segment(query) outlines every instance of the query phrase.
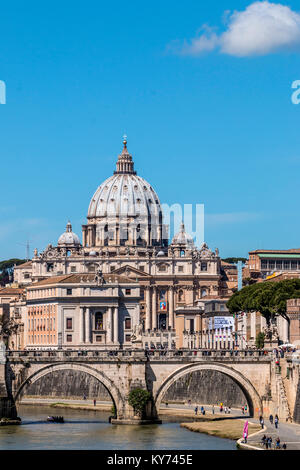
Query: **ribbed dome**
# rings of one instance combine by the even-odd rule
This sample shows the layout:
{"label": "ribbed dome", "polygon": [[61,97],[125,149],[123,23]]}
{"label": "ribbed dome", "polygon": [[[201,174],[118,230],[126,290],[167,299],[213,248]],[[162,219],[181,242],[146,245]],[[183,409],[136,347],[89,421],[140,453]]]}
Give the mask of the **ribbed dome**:
{"label": "ribbed dome", "polygon": [[183,222],[182,222],[180,227],[180,231],[173,237],[172,241],[172,245],[183,245],[187,246],[194,247],[194,243],[192,238],[185,230],[185,228]]}
{"label": "ribbed dome", "polygon": [[159,199],[155,191],[147,181],[137,175],[133,168],[133,161],[127,150],[127,141],[123,140],[124,147],[117,163],[117,169],[114,174],[102,183],[95,192],[90,203],[87,218],[114,216],[123,216],[152,215],[158,217],[161,212],[161,208]]}
{"label": "ribbed dome", "polygon": [[66,231],[59,237],[58,241],[58,245],[70,245],[68,246],[80,245],[80,240],[78,236],[74,233],[72,231],[72,226],[70,222],[68,222],[66,227]]}

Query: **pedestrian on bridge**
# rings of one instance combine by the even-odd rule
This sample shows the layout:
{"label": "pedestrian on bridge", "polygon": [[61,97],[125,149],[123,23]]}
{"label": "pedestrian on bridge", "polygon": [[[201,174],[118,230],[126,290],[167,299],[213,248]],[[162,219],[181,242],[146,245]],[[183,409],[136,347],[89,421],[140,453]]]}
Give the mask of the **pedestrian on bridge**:
{"label": "pedestrian on bridge", "polygon": [[195,415],[197,415],[198,411],[198,406],[196,406],[194,410],[195,411]]}
{"label": "pedestrian on bridge", "polygon": [[278,415],[276,413],[274,421],[275,427],[277,429],[278,429],[278,425],[279,421]]}
{"label": "pedestrian on bridge", "polygon": [[274,415],[270,414],[269,419],[271,425],[273,425],[273,416]]}

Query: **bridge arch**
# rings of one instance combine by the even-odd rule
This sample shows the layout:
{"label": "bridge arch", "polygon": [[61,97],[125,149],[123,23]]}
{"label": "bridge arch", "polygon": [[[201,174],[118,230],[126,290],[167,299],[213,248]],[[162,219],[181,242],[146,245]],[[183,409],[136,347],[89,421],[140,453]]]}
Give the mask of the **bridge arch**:
{"label": "bridge arch", "polygon": [[115,384],[105,373],[85,364],[66,362],[62,362],[58,364],[51,364],[38,369],[25,379],[18,388],[16,392],[14,398],[16,402],[20,397],[26,386],[34,383],[38,380],[47,375],[53,372],[64,370],[71,370],[76,371],[83,372],[92,376],[101,383],[106,389],[111,397],[115,407],[117,411],[118,418],[123,416],[125,409],[125,398]]}
{"label": "bridge arch", "polygon": [[195,363],[186,365],[172,372],[162,383],[158,389],[154,397],[154,401],[158,414],[161,403],[163,397],[171,385],[175,383],[179,379],[189,373],[204,370],[211,370],[220,372],[230,377],[241,389],[245,395],[249,406],[249,412],[250,416],[256,416],[262,414],[263,406],[261,397],[251,382],[242,374],[238,371],[224,364],[216,363]]}

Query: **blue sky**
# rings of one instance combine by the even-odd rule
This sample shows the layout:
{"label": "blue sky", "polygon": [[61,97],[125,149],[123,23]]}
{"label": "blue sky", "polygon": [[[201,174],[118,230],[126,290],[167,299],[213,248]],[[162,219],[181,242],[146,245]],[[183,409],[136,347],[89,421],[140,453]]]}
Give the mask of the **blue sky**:
{"label": "blue sky", "polygon": [[[222,34],[228,27],[224,21],[231,11],[243,11],[252,3],[244,1],[194,2],[155,1],[149,2],[67,2],[13,2],[1,6],[0,51],[0,79],[6,82],[6,105],[0,105],[1,161],[0,258],[25,257],[25,243],[29,238],[32,248],[44,249],[48,243],[55,243],[70,218],[75,232],[81,235],[81,224],[85,222],[89,202],[98,185],[113,172],[125,132],[128,137],[128,148],[134,159],[137,172],[151,183],[164,203],[205,203],[205,239],[211,248],[219,247],[221,256],[246,256],[249,250],[260,248],[285,248],[300,247],[299,188],[300,155],[299,142],[300,106],[291,103],[292,82],[300,78],[300,53],[296,31],[290,47],[273,49],[263,53],[247,51],[239,55],[222,51]],[[202,34],[202,25],[207,25],[209,49],[194,53],[186,46]],[[297,12],[298,2],[289,0],[290,11]],[[217,34],[213,44],[209,35]]]}

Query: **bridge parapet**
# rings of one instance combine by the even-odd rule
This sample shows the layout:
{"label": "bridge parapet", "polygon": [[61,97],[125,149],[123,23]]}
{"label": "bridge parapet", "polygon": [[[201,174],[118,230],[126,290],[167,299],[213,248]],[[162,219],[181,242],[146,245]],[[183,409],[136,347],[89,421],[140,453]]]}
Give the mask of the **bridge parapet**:
{"label": "bridge parapet", "polygon": [[139,361],[144,362],[148,359],[151,362],[161,361],[168,362],[193,362],[201,360],[207,362],[217,361],[232,362],[270,362],[273,356],[270,352],[258,350],[237,350],[233,351],[223,350],[156,350],[152,351],[146,350],[138,350],[116,350],[112,351],[108,350],[89,350],[85,351],[79,350],[48,350],[30,351],[26,350],[18,351],[7,351],[7,357],[9,361],[14,362],[22,361],[35,362],[45,361],[49,363],[59,361],[76,361],[97,362],[108,361],[112,362],[119,361]]}

